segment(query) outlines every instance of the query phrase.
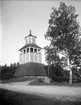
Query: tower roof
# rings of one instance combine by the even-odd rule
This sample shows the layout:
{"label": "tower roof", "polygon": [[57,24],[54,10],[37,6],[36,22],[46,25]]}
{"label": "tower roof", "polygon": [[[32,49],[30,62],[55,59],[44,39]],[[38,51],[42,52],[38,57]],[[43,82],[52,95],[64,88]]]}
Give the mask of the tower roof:
{"label": "tower roof", "polygon": [[20,50],[19,48],[19,51],[24,49],[28,47],[32,47],[42,49],[42,48],[35,44],[28,44],[24,45]]}
{"label": "tower roof", "polygon": [[31,36],[37,38],[37,37],[31,34],[31,30],[29,30],[29,35],[24,38],[26,38]]}
{"label": "tower roof", "polygon": [[31,63],[27,63],[19,66],[16,71],[14,75],[17,77],[20,76],[46,76],[47,75],[45,69],[44,70],[44,65],[43,64],[30,62]]}

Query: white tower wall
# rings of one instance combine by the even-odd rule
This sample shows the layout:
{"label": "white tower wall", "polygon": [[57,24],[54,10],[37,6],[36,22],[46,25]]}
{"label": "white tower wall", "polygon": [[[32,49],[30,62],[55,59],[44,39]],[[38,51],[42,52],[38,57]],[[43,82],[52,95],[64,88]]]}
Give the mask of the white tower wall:
{"label": "white tower wall", "polygon": [[22,64],[30,62],[41,63],[42,63],[42,55],[38,53],[36,53],[28,52],[30,53],[20,54],[19,59],[19,63]]}
{"label": "white tower wall", "polygon": [[36,44],[36,37],[29,36],[31,37],[26,37],[25,40],[25,44],[30,44],[31,43]]}
{"label": "white tower wall", "polygon": [[20,52],[19,57],[19,63],[22,64],[22,54]]}
{"label": "white tower wall", "polygon": [[29,62],[29,53],[26,53],[25,56],[25,63]]}

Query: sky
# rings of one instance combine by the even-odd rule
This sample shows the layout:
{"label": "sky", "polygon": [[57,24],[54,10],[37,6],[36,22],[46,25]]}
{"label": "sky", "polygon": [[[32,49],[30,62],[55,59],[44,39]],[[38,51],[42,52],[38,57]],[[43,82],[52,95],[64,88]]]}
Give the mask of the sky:
{"label": "sky", "polygon": [[[81,1],[71,1],[67,0],[65,1],[63,0],[59,1],[61,0],[54,1],[56,0],[49,1],[51,0],[43,1],[39,1],[19,0],[0,0],[0,33],[0,65],[4,65],[5,64],[9,65],[11,63],[18,62],[19,60],[19,51],[18,51],[21,47],[25,45],[25,42],[24,37],[28,35],[29,34],[29,30],[31,30],[33,35],[37,36],[37,45],[38,45],[43,48],[50,43],[45,39],[45,37],[44,36],[47,31],[48,27],[48,21],[50,17],[50,13],[52,12],[52,9],[50,8],[54,7],[58,8],[61,1],[64,1],[67,5],[71,5],[75,6],[76,10],[76,13],[79,14],[78,20],[80,23],[81,25]],[[42,52],[42,62],[45,63],[45,58],[44,49]]]}

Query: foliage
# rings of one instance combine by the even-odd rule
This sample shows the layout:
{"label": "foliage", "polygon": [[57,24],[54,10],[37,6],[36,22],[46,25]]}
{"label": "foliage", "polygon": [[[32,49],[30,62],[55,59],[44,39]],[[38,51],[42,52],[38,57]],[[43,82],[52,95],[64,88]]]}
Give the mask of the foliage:
{"label": "foliage", "polygon": [[[60,5],[58,9],[54,8],[51,9],[53,10],[50,16],[49,22],[49,26],[47,31],[45,35],[45,38],[50,41],[50,45],[45,47],[45,50],[46,60],[49,65],[51,64],[55,65],[57,64],[62,65],[62,68],[64,63],[64,66],[68,66],[69,70],[72,69],[73,66],[71,65],[76,65],[77,67],[80,66],[80,61],[81,45],[81,35],[79,22],[77,22],[77,19],[78,15],[74,12],[76,12],[75,7],[71,5],[69,6],[67,6],[64,2],[60,2]],[[65,57],[68,59],[61,59],[60,60],[59,55],[62,51],[63,52],[67,55]],[[65,62],[62,61],[64,60]]]}
{"label": "foliage", "polygon": [[68,76],[68,71],[63,70],[63,69],[60,65],[56,64],[54,67],[54,65],[50,65],[50,76],[52,79],[53,80],[57,82],[64,82],[64,81],[68,82],[69,74]]}
{"label": "foliage", "polygon": [[[78,21],[77,23],[77,19],[78,15],[76,14],[75,13],[75,7],[70,5],[71,6],[67,6],[65,3],[61,2],[60,5],[60,6],[57,10],[56,8],[52,8],[53,10],[53,11],[50,16],[49,22],[49,26],[46,35],[45,33],[45,38],[48,40],[50,40],[50,44],[49,47],[46,47],[47,54],[46,57],[48,58],[47,56],[50,55],[49,50],[51,50],[51,55],[54,54],[56,58],[56,53],[53,53],[59,51],[63,51],[63,50],[68,54],[70,61],[73,60],[74,60],[74,56],[79,55],[81,46],[80,43],[81,43],[80,36],[81,36],[80,33],[80,27]],[[54,60],[54,59],[55,58],[51,59]],[[48,60],[47,58],[46,60]]]}
{"label": "foliage", "polygon": [[[52,80],[58,82],[65,82],[63,81],[67,82],[69,77],[69,72],[65,70],[63,70],[63,68],[58,64],[55,65],[51,64],[49,68],[49,75]],[[45,65],[45,69],[47,74],[48,74],[48,65]]]}
{"label": "foliage", "polygon": [[46,57],[45,55],[47,63],[50,64],[55,64],[53,65],[57,64],[60,64],[60,59],[58,53],[57,55],[57,50],[55,46],[52,48],[50,44],[50,46],[46,46],[45,49],[45,53]]}
{"label": "foliage", "polygon": [[10,64],[10,66],[7,66],[6,64],[3,66],[1,66],[0,77],[1,80],[8,79],[10,79],[14,77],[14,74],[16,70],[19,65],[19,63],[15,64],[17,63],[12,63],[14,64]]}

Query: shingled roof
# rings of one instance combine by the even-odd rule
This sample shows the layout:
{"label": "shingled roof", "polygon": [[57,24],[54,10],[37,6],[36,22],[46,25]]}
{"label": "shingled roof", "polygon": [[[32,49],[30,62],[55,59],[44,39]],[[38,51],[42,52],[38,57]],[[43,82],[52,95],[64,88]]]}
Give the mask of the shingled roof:
{"label": "shingled roof", "polygon": [[17,77],[20,76],[46,76],[47,75],[45,70],[43,64],[30,62],[29,63],[23,64],[18,67],[14,75]]}
{"label": "shingled roof", "polygon": [[19,51],[28,47],[33,47],[41,49],[43,49],[37,45],[32,43],[33,44],[28,44],[24,45],[20,50],[19,48]]}
{"label": "shingled roof", "polygon": [[31,34],[30,34],[24,38],[32,36],[33,37],[37,38],[37,37]]}

